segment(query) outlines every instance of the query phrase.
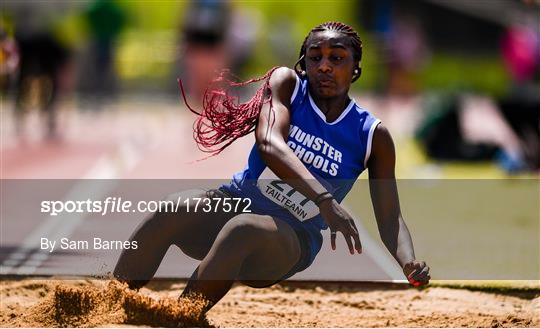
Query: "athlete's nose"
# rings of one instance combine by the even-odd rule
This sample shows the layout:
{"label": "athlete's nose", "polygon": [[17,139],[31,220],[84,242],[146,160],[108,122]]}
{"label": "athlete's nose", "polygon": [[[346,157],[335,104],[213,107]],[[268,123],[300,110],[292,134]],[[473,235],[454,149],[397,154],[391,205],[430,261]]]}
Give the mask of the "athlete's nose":
{"label": "athlete's nose", "polygon": [[327,73],[331,72],[332,69],[331,64],[328,59],[323,58],[320,62],[319,68],[318,68],[321,73]]}

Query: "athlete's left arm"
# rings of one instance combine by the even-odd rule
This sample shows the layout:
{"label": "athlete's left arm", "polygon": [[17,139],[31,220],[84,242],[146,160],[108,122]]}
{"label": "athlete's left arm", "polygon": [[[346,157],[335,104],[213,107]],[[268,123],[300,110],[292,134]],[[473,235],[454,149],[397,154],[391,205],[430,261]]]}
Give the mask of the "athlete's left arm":
{"label": "athlete's left arm", "polygon": [[413,245],[409,231],[404,221],[401,213],[396,181],[395,176],[395,147],[391,136],[387,129],[380,123],[376,128],[374,132],[370,157],[368,161],[370,193],[380,235],[383,242],[389,251],[401,266],[405,275],[411,283],[415,286],[428,283],[430,278],[429,269],[425,262],[416,260]]}

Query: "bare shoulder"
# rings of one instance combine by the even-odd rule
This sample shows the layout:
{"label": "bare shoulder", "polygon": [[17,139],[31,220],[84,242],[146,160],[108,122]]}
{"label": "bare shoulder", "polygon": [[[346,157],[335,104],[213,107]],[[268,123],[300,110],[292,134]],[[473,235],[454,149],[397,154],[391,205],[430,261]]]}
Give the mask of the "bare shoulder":
{"label": "bare shoulder", "polygon": [[296,75],[295,71],[287,67],[279,67],[273,72],[270,80],[271,82],[280,83],[296,83]]}
{"label": "bare shoulder", "polygon": [[285,67],[280,67],[271,74],[270,80],[270,87],[274,96],[278,98],[283,104],[288,104],[296,86],[297,81],[297,77],[295,71],[289,68]]}
{"label": "bare shoulder", "polygon": [[394,150],[394,145],[392,137],[388,129],[380,122],[375,129],[373,135],[372,147],[373,151],[377,150],[382,151],[386,150],[387,151]]}
{"label": "bare shoulder", "polygon": [[371,178],[390,178],[394,177],[395,159],[395,146],[391,135],[387,128],[383,124],[379,124],[374,131],[370,157],[368,161],[368,166]]}

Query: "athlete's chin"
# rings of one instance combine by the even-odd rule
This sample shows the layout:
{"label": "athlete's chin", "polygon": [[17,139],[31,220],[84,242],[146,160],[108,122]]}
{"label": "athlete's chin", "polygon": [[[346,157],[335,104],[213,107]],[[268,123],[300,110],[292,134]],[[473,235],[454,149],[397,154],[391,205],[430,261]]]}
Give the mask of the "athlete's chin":
{"label": "athlete's chin", "polygon": [[317,96],[320,98],[331,98],[337,96],[337,94],[336,90],[329,88],[324,87],[321,87],[317,88]]}

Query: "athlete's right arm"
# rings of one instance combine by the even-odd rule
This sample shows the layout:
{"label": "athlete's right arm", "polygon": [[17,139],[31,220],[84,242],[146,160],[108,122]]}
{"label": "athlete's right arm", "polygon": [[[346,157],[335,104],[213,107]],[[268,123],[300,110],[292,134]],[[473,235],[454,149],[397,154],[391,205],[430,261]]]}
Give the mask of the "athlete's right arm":
{"label": "athlete's right arm", "polygon": [[326,192],[326,190],[313,176],[288,146],[287,141],[290,125],[290,100],[296,84],[296,73],[289,68],[281,67],[274,72],[270,79],[270,86],[272,93],[272,108],[269,106],[264,106],[261,111],[255,132],[256,141],[259,153],[267,165],[277,176],[286,181],[309,199],[314,200],[321,193]]}
{"label": "athlete's right arm", "polygon": [[[287,142],[290,126],[290,102],[296,83],[296,73],[291,69],[283,67],[276,70],[270,78],[270,86],[272,93],[272,107],[264,106],[261,111],[255,132],[256,141],[259,153],[267,165],[274,173],[309,199],[315,200],[318,195],[327,191],[314,177],[289,147]],[[358,234],[351,216],[333,199],[323,201],[320,207],[321,214],[333,232],[339,231],[343,233],[351,254],[356,250],[361,253],[361,246]],[[332,246],[335,250],[335,235],[332,235]]]}

